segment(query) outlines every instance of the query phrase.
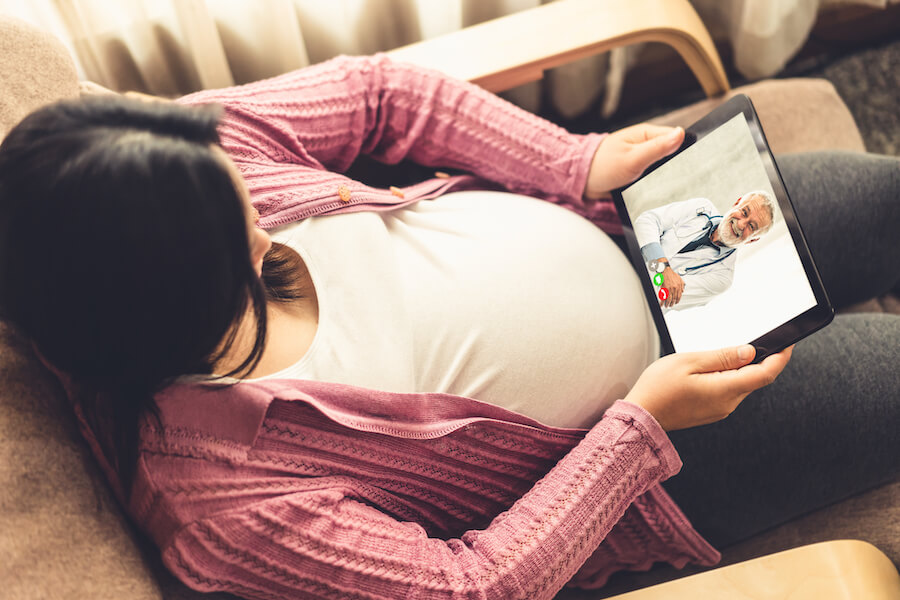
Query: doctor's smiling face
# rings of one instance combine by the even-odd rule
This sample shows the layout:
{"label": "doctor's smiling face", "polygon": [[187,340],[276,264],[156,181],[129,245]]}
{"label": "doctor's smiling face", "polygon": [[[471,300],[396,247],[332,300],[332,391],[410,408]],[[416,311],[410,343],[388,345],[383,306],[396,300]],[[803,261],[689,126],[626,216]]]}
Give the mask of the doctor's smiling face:
{"label": "doctor's smiling face", "polygon": [[738,199],[729,213],[724,216],[712,237],[712,241],[728,247],[735,247],[756,241],[769,230],[772,224],[774,215],[774,199],[762,192],[751,192]]}

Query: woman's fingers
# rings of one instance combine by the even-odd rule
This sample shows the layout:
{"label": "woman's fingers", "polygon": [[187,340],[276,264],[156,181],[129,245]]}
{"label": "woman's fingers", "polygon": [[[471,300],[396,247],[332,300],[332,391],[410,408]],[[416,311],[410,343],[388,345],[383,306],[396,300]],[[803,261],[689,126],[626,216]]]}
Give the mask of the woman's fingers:
{"label": "woman's fingers", "polygon": [[591,162],[590,170],[583,193],[586,198],[593,200],[608,197],[609,191],[634,181],[648,166],[674,151],[684,139],[684,129],[645,124],[638,124],[609,134],[598,147]]}
{"label": "woman's fingers", "polygon": [[708,352],[678,353],[662,357],[647,368],[624,399],[640,406],[652,414],[663,428],[668,431],[710,423],[727,417],[749,393],[775,380],[790,359],[792,347],[768,357],[759,364],[749,364],[756,354],[752,345],[742,345]]}
{"label": "woman's fingers", "polygon": [[711,351],[693,353],[694,365],[694,372],[699,373],[708,373],[718,371],[728,371],[736,369],[749,364],[753,359],[755,355],[755,349],[752,345],[746,344],[745,345],[725,348]]}
{"label": "woman's fingers", "polygon": [[772,382],[784,368],[790,358],[792,348],[768,357],[759,364],[749,364],[756,354],[752,345],[742,345],[708,352],[678,353],[662,357],[647,368],[626,396],[624,400],[637,404],[652,414],[663,428],[669,431],[710,423],[727,417],[750,392]]}
{"label": "woman's fingers", "polygon": [[634,145],[635,158],[642,171],[658,160],[670,154],[679,147],[684,138],[684,129],[680,128],[665,128],[661,132],[658,128],[644,133],[643,140]]}
{"label": "woman's fingers", "polygon": [[778,353],[770,355],[758,364],[748,364],[739,369],[730,371],[722,374],[729,385],[738,392],[746,394],[772,383],[786,366],[790,359],[793,349],[793,345]]}
{"label": "woman's fingers", "polygon": [[622,133],[626,133],[627,137],[630,141],[639,143],[644,142],[667,135],[681,128],[650,124],[652,123],[640,123],[624,129]]}

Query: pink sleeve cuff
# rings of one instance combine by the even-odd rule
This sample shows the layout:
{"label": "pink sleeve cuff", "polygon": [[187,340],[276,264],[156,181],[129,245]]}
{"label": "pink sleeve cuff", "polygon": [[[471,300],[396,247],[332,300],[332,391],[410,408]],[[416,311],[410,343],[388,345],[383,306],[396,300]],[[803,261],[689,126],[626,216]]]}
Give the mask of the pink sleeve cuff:
{"label": "pink sleeve cuff", "polygon": [[618,399],[605,413],[604,418],[616,418],[631,423],[641,431],[643,435],[649,442],[654,452],[660,460],[666,475],[660,479],[664,480],[676,474],[680,471],[683,464],[674,446],[665,431],[650,413],[638,405]]}
{"label": "pink sleeve cuff", "polygon": [[608,135],[608,133],[591,133],[584,135],[578,135],[582,143],[582,155],[577,166],[577,169],[573,184],[572,196],[576,199],[580,206],[585,206],[584,194],[594,156],[600,145]]}

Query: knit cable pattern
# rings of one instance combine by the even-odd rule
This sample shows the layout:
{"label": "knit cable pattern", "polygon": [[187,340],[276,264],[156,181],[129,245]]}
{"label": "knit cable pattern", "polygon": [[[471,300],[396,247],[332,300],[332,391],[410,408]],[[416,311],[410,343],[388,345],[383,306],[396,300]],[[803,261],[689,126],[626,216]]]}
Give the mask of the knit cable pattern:
{"label": "knit cable pattern", "polygon": [[[219,103],[226,109],[219,130],[223,145],[244,175],[254,202],[261,215],[260,225],[267,228],[315,215],[349,211],[389,209],[457,189],[500,185],[510,191],[537,196],[563,205],[591,218],[609,233],[620,233],[621,225],[611,201],[586,206],[582,197],[592,157],[603,135],[574,135],[471,84],[449,78],[436,71],[392,61],[383,55],[371,57],[340,57],[314,66],[239,87],[198,92],[178,101],[186,104]],[[429,180],[403,189],[401,194],[365,185],[342,174],[361,153],[391,165],[406,158],[427,166],[456,169],[478,176]],[[345,202],[337,192],[344,185],[351,193]]]}
{"label": "knit cable pattern", "polygon": [[399,438],[381,433],[348,429],[304,402],[274,400],[255,440],[241,461],[208,452],[206,435],[189,436],[179,427],[171,437],[146,431],[140,474],[147,477],[157,499],[143,523],[167,523],[169,528],[149,531],[161,546],[165,563],[190,586],[203,591],[224,590],[249,598],[550,598],[585,565],[574,581],[584,586],[600,586],[613,570],[646,566],[656,560],[708,562],[717,558],[681,535],[677,519],[660,507],[658,482],[681,468],[676,456],[659,445],[666,435],[634,405],[618,402],[595,428],[583,435],[548,436],[533,427],[487,421],[466,426],[432,439]]}

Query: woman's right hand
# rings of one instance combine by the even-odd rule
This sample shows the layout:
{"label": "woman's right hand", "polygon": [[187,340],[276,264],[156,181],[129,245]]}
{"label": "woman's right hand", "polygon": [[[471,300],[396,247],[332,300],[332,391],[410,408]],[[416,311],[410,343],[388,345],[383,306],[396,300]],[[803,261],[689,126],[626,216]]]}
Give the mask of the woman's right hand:
{"label": "woman's right hand", "polygon": [[755,347],[747,345],[713,351],[670,354],[659,359],[646,368],[624,400],[640,406],[649,412],[667,432],[711,423],[727,417],[749,393],[773,382],[787,364],[792,354],[793,346],[767,357],[758,364],[750,364],[755,355]]}

